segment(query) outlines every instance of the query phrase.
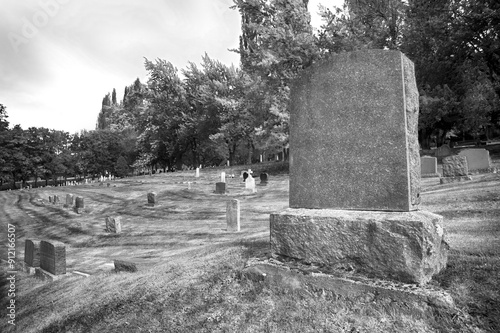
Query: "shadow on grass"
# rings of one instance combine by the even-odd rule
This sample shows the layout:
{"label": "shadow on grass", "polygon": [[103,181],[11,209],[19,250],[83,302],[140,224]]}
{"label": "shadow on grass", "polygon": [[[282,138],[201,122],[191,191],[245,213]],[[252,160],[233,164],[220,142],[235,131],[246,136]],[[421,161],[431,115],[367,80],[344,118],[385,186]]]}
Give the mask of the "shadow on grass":
{"label": "shadow on grass", "polygon": [[458,307],[464,312],[471,316],[471,321],[477,326],[489,332],[500,332],[500,258],[498,254],[493,256],[482,254],[476,254],[472,255],[464,252],[458,252],[454,251],[449,257],[447,268],[435,278],[440,284],[440,285],[451,293]]}

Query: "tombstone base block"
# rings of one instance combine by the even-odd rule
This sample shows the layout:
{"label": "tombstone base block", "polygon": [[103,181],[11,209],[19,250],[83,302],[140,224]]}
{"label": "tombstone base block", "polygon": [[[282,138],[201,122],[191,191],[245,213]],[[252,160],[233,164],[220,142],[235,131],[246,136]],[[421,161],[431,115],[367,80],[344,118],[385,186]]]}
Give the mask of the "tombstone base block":
{"label": "tombstone base block", "polygon": [[57,275],[55,275],[49,272],[42,269],[42,268],[37,267],[36,266],[34,276],[44,281],[55,281],[67,276],[68,276],[72,273],[68,273]]}
{"label": "tombstone base block", "polygon": [[442,176],[438,173],[430,173],[428,174],[421,174],[421,178],[431,178],[440,177]]}
{"label": "tombstone base block", "polygon": [[405,284],[358,277],[347,277],[315,272],[309,272],[310,266],[297,267],[272,259],[267,260],[253,260],[247,263],[247,267],[243,269],[242,274],[244,278],[254,281],[276,281],[280,286],[309,294],[319,294],[319,296],[331,295],[335,298],[340,297],[359,303],[375,302],[378,304],[407,310],[411,316],[418,312],[422,314],[435,309],[445,309],[452,312],[456,310],[453,298],[446,291],[435,288],[419,287]]}
{"label": "tombstone base block", "polygon": [[305,263],[315,263],[336,268],[351,270],[367,276],[407,283],[425,284],[431,280],[433,276],[445,268],[447,262],[449,247],[445,240],[441,216],[426,211],[406,212],[358,211],[319,209],[288,209],[270,216],[270,231],[271,251],[280,255],[297,259]]}
{"label": "tombstone base block", "polygon": [[29,275],[34,275],[37,267],[30,266],[29,264],[25,262],[21,262],[21,267],[23,271]]}
{"label": "tombstone base block", "polygon": [[451,177],[441,177],[440,180],[440,184],[444,184],[457,182],[468,181],[472,180],[473,179],[469,176],[455,176]]}

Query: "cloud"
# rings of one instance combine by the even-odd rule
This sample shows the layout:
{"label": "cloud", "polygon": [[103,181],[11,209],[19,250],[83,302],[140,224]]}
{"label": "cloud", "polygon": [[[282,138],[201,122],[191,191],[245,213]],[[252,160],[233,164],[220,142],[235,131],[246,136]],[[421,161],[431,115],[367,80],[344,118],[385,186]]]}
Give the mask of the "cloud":
{"label": "cloud", "polygon": [[[6,0],[0,13],[0,102],[8,107],[9,121],[13,124],[20,123],[23,128],[34,126],[62,129],[72,132],[94,128],[102,97],[116,87],[118,96],[122,96],[124,86],[132,83],[137,76],[143,79],[146,74],[144,67],[144,56],[150,59],[161,58],[171,62],[179,69],[184,68],[191,61],[199,63],[204,52],[226,64],[239,63],[238,54],[229,52],[227,48],[237,48],[240,25],[238,12],[228,8],[232,5],[232,0],[213,0],[209,1],[187,0],[182,1],[152,0],[145,1],[127,0],[88,0],[84,1],[64,0]],[[22,38],[19,44],[11,43],[14,33]]]}

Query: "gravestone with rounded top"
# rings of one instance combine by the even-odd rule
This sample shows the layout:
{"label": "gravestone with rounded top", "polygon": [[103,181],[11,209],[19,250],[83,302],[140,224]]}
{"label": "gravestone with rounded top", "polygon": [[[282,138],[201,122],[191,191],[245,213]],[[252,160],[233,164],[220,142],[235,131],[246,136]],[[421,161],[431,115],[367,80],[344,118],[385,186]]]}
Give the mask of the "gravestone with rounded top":
{"label": "gravestone with rounded top", "polygon": [[85,208],[84,199],[83,197],[77,196],[75,199],[75,211],[79,214],[81,214]]}
{"label": "gravestone with rounded top", "polygon": [[260,176],[260,185],[267,185],[268,181],[268,174],[266,173],[261,173]]}
{"label": "gravestone with rounded top", "polygon": [[314,64],[303,72],[293,85],[291,93],[290,136],[290,208],[280,213],[270,215],[271,248],[273,252],[308,263],[349,266],[359,272],[385,279],[424,284],[446,266],[448,249],[441,226],[442,216],[418,210],[420,199],[420,162],[418,138],[418,91],[415,80],[413,63],[399,51],[379,50],[364,50],[339,54]]}

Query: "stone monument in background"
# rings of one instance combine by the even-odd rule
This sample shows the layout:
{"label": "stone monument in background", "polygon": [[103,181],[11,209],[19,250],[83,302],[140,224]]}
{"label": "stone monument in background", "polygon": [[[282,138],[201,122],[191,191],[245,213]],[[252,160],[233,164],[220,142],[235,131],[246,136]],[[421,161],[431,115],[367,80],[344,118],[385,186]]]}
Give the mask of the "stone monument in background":
{"label": "stone monument in background", "polygon": [[444,240],[441,216],[418,210],[420,186],[420,163],[418,139],[418,92],[415,80],[413,63],[399,51],[365,50],[341,54],[315,64],[304,72],[292,88],[290,122],[290,208],[270,216],[271,250],[277,254],[298,259],[304,262],[318,263],[335,267],[351,267],[358,272],[379,278],[411,283],[424,284],[447,265],[448,246]]}

